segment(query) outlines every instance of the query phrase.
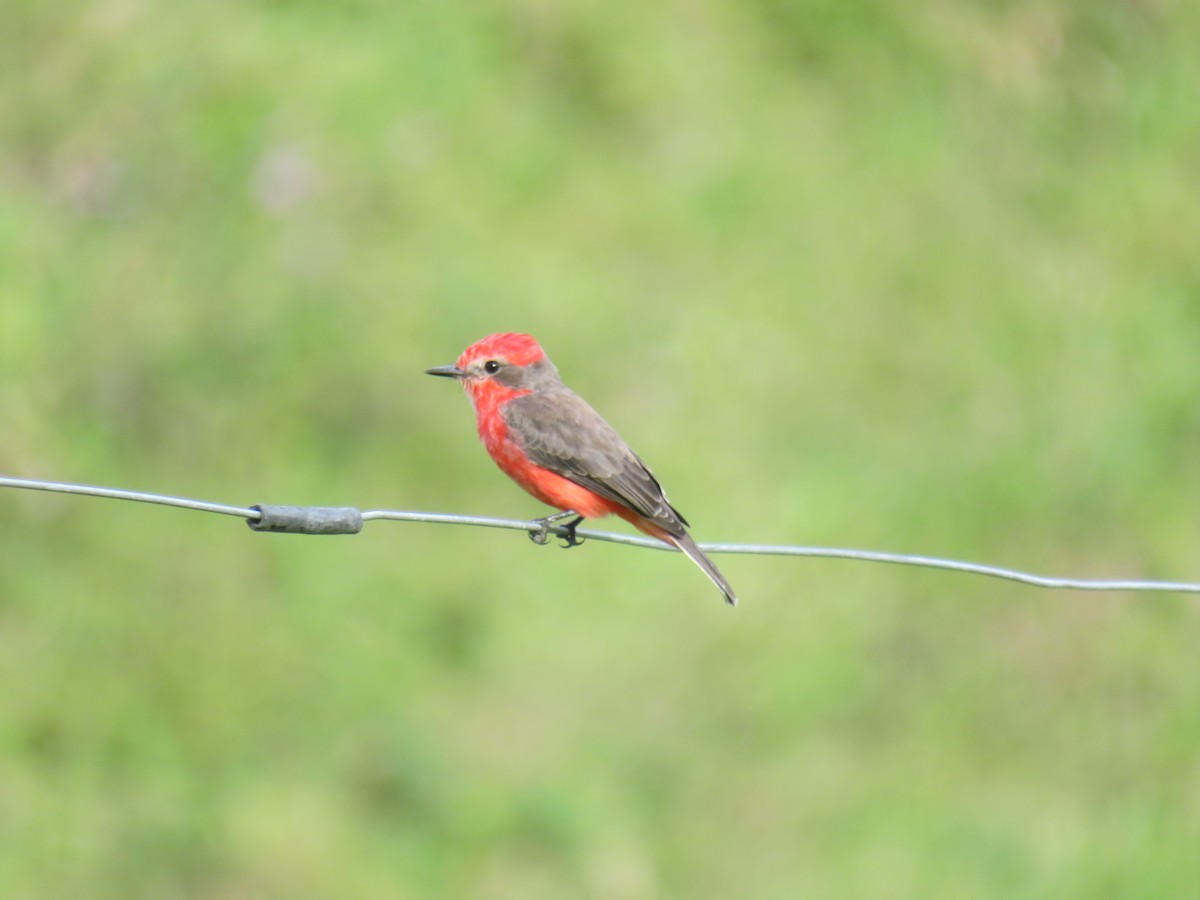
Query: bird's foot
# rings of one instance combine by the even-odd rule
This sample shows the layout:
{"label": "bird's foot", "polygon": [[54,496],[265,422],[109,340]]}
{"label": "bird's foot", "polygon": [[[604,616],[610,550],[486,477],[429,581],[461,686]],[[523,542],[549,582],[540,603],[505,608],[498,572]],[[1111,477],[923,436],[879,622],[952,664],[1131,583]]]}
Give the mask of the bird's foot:
{"label": "bird's foot", "polygon": [[577,536],[576,530],[580,523],[584,520],[584,516],[578,516],[570,522],[562,526],[566,533],[563,537],[562,548],[569,548],[581,545],[585,539]]}
{"label": "bird's foot", "polygon": [[534,520],[538,527],[529,531],[529,537],[535,544],[544,545],[548,543],[550,526],[554,523],[572,516],[577,516],[574,521],[565,526],[569,536],[564,538],[567,542],[564,546],[572,546],[583,542],[575,536],[575,529],[583,517],[578,515],[574,510],[566,510],[540,519]]}

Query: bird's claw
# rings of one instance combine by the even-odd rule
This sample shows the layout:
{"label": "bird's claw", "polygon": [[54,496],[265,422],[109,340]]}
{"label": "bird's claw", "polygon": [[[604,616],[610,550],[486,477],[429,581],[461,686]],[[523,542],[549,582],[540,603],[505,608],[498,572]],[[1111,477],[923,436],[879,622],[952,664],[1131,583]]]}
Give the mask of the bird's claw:
{"label": "bird's claw", "polygon": [[536,545],[546,545],[549,541],[551,524],[561,519],[572,515],[576,516],[573,520],[562,527],[565,532],[561,537],[563,538],[563,547],[568,548],[580,545],[585,541],[576,535],[576,528],[584,519],[570,510],[535,520],[539,528],[528,531],[529,537]]}
{"label": "bird's claw", "polygon": [[577,527],[583,520],[584,516],[579,516],[562,527],[566,533],[562,535],[563,541],[562,548],[569,548],[581,545],[585,539],[577,536],[576,531]]}

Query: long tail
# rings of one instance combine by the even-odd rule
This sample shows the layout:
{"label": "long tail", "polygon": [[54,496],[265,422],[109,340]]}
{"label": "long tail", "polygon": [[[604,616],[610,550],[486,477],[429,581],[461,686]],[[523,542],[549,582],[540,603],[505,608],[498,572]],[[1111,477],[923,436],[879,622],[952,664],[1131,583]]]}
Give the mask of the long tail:
{"label": "long tail", "polygon": [[702,552],[693,539],[684,529],[682,521],[676,524],[679,534],[671,534],[660,525],[645,518],[628,507],[618,506],[613,511],[640,530],[664,542],[674,545],[693,561],[719,589],[730,606],[736,606],[738,601],[732,588],[712,561]]}
{"label": "long tail", "polygon": [[685,532],[678,536],[666,534],[661,535],[663,539],[675,545],[697,565],[721,591],[726,602],[732,606],[736,606],[738,601],[734,591],[722,574],[708,557],[703,553],[689,534]]}

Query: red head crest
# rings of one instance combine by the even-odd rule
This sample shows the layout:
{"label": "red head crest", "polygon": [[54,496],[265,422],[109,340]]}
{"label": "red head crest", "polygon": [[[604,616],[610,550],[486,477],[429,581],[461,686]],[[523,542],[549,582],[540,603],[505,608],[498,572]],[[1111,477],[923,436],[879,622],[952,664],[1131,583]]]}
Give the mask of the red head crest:
{"label": "red head crest", "polygon": [[458,359],[457,364],[461,369],[467,369],[472,362],[494,358],[518,366],[525,366],[541,360],[545,355],[537,341],[529,334],[507,333],[497,333],[484,338],[467,348]]}

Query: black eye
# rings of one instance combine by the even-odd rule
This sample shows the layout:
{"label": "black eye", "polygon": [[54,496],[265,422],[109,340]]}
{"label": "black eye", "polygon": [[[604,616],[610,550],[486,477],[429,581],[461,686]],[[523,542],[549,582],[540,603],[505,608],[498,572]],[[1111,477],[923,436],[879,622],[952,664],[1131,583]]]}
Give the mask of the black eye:
{"label": "black eye", "polygon": [[500,370],[501,366],[499,362],[495,360],[488,360],[483,367],[484,371],[489,374],[494,374]]}

